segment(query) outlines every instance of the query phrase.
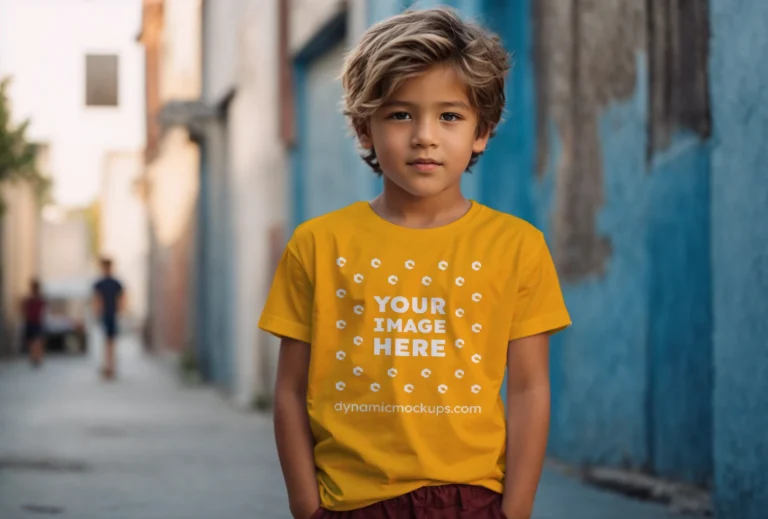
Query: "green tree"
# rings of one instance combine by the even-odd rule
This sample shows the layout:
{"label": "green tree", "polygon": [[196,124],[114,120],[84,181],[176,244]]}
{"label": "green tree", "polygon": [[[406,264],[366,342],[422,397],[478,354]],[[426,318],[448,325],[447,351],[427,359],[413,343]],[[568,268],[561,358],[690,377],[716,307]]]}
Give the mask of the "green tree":
{"label": "green tree", "polygon": [[[40,203],[44,202],[48,194],[50,183],[49,179],[45,178],[36,168],[36,160],[37,150],[35,145],[27,141],[26,132],[29,125],[28,120],[14,127],[11,120],[10,105],[7,94],[7,90],[10,83],[10,78],[5,78],[0,81],[0,184],[11,181],[25,181],[30,183],[33,187]],[[0,196],[0,215],[3,209],[3,201]]]}

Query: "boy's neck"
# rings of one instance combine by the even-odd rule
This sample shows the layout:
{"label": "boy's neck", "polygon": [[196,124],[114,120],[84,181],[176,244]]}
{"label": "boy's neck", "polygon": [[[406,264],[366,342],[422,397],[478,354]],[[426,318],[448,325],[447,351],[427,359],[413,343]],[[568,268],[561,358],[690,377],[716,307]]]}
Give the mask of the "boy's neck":
{"label": "boy's neck", "polygon": [[464,197],[458,185],[454,188],[449,189],[430,197],[421,197],[415,196],[403,190],[389,181],[385,178],[382,193],[370,202],[371,208],[381,217],[397,225],[412,228],[432,228],[439,227],[449,224],[465,215],[471,207],[471,202]]}

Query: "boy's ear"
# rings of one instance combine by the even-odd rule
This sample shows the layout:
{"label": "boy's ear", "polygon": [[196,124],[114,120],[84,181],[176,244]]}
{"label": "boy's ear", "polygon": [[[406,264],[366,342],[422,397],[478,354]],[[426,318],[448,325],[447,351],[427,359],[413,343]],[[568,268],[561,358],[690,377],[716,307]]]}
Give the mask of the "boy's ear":
{"label": "boy's ear", "polygon": [[357,135],[360,146],[364,149],[369,150],[373,148],[373,143],[370,134],[369,125],[365,124],[357,128]]}
{"label": "boy's ear", "polygon": [[492,129],[488,128],[485,132],[481,133],[478,132],[475,139],[472,150],[475,153],[480,153],[484,152],[490,138],[491,133]]}

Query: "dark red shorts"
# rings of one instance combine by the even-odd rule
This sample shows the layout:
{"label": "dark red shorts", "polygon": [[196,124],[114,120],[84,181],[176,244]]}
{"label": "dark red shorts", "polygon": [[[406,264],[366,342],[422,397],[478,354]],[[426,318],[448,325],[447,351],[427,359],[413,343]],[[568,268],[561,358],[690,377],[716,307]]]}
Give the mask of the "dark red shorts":
{"label": "dark red shorts", "polygon": [[310,519],[506,519],[501,508],[502,495],[482,487],[466,485],[446,485],[442,486],[423,487],[404,495],[376,503],[360,509],[341,512],[335,512],[320,508]]}

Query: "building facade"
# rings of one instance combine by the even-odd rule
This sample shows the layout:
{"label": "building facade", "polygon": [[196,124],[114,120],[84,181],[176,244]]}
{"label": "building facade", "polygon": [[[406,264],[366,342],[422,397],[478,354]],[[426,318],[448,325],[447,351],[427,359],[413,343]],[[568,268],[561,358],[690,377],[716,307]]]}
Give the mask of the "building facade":
{"label": "building facade", "polygon": [[200,97],[202,79],[201,42],[202,7],[200,1],[172,0],[146,0],[143,5],[142,31],[139,38],[145,49],[147,143],[144,160],[143,195],[148,215],[149,265],[148,314],[146,338],[149,346],[159,351],[181,352],[194,347],[195,291],[195,251],[199,187],[200,151],[194,137],[181,121],[167,120],[162,116],[164,107],[196,101]]}

